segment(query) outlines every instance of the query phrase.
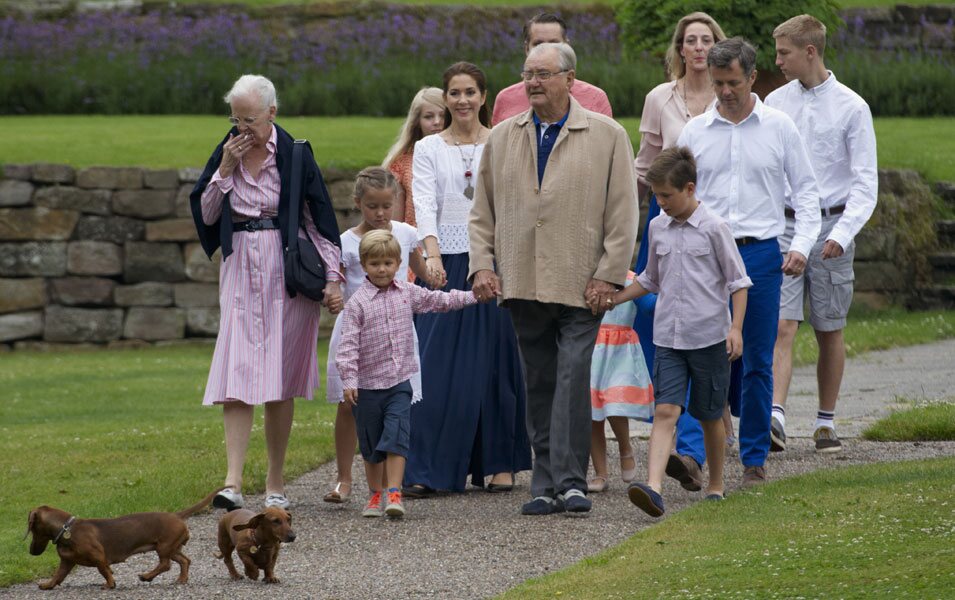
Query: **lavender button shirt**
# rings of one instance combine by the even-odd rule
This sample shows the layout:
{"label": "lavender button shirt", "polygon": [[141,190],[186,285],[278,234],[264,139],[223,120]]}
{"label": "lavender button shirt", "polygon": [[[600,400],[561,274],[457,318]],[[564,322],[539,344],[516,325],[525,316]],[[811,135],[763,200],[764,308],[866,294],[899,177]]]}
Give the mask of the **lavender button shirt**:
{"label": "lavender button shirt", "polygon": [[688,220],[680,222],[662,213],[651,222],[649,230],[649,250],[647,267],[636,279],[647,290],[658,294],[654,320],[654,343],[659,346],[682,350],[705,348],[726,339],[731,323],[728,299],[733,292],[753,285],[747,273],[728,224],[700,204]]}

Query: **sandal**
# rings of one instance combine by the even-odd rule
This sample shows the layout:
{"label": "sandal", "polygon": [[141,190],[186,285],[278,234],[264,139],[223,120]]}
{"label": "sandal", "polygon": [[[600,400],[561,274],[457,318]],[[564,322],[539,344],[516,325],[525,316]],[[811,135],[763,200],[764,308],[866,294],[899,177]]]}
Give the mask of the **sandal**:
{"label": "sandal", "polygon": [[[337,482],[335,488],[324,496],[323,500],[326,502],[336,504],[341,504],[345,503],[349,500],[352,484],[347,482]],[[347,491],[342,490],[342,486],[347,486]]]}
{"label": "sandal", "polygon": [[603,492],[607,490],[609,486],[609,483],[606,477],[600,476],[596,476],[587,480],[588,492],[595,493]]}
{"label": "sandal", "polygon": [[514,486],[514,477],[512,472],[511,477],[511,483],[494,483],[492,476],[492,481],[487,484],[486,490],[491,493],[496,493],[509,492],[513,490]]}
{"label": "sandal", "polygon": [[[631,483],[636,478],[637,472],[637,466],[634,454],[631,450],[630,454],[620,456],[621,472],[621,478],[626,483]],[[623,465],[625,460],[629,459],[633,461],[634,467],[630,469],[625,469]]]}

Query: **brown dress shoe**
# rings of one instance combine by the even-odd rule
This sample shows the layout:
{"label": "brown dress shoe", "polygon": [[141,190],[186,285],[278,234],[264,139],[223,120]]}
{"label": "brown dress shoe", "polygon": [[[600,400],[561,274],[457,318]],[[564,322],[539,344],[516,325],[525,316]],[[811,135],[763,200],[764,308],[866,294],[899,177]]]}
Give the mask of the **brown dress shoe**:
{"label": "brown dress shoe", "polygon": [[742,481],[742,487],[747,488],[755,486],[766,482],[766,474],[764,466],[749,466],[744,469]]}
{"label": "brown dress shoe", "polygon": [[700,466],[693,457],[672,453],[669,457],[665,470],[666,475],[679,481],[681,485],[685,490],[692,491],[698,491],[702,489],[702,474]]}

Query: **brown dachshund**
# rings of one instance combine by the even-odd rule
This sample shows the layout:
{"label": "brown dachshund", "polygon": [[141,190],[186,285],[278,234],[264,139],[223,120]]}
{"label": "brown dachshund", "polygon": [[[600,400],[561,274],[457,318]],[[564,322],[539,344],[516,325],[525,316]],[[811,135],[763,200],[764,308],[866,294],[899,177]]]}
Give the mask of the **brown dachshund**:
{"label": "brown dachshund", "polygon": [[180,550],[189,538],[189,532],[184,519],[208,505],[220,490],[216,490],[195,505],[177,513],[157,512],[131,514],[112,519],[77,519],[65,511],[47,506],[40,506],[30,512],[26,536],[32,533],[30,553],[36,556],[44,552],[49,542],[53,542],[60,557],[60,565],[50,580],[39,584],[40,589],[48,590],[60,584],[76,565],[96,567],[105,580],[104,589],[116,588],[110,565],[124,561],[131,555],[152,551],[158,553],[159,563],[152,571],[138,575],[141,581],[150,581],[160,574],[169,570],[171,559],[180,565],[180,573],[177,583],[187,583],[190,560]]}
{"label": "brown dachshund", "polygon": [[246,509],[241,509],[228,512],[219,520],[218,535],[219,552],[215,554],[216,558],[223,559],[232,579],[237,580],[242,578],[235,568],[231,552],[236,551],[245,568],[245,574],[249,579],[258,580],[259,569],[264,569],[264,583],[276,583],[280,582],[273,574],[279,551],[281,542],[293,542],[296,536],[291,527],[291,515],[281,508],[271,507],[258,514]]}

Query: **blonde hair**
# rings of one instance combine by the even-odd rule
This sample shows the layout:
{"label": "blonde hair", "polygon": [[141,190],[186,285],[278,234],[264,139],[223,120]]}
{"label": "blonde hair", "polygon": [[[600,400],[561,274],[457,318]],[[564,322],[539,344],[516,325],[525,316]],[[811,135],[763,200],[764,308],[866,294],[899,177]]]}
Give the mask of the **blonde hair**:
{"label": "blonde hair", "polygon": [[378,258],[394,258],[400,262],[402,253],[400,244],[390,231],[376,229],[365,234],[362,238],[359,247],[359,254],[361,263],[365,264],[368,260]]}
{"label": "blonde hair", "polygon": [[401,155],[412,150],[415,143],[424,137],[420,124],[420,120],[425,104],[431,104],[442,110],[442,115],[445,108],[443,92],[440,88],[432,87],[422,87],[413,99],[406,119],[395,142],[388,151],[381,166],[387,168]]}
{"label": "blonde hair", "polygon": [[788,39],[795,45],[801,47],[814,46],[820,56],[824,55],[826,44],[826,25],[811,15],[803,14],[792,18],[784,22],[775,28],[773,35],[774,39],[784,37]]}
{"label": "blonde hair", "polygon": [[678,80],[686,74],[686,66],[680,54],[684,39],[686,28],[692,23],[702,23],[710,28],[715,42],[723,41],[727,37],[720,26],[713,17],[704,12],[693,12],[681,18],[677,24],[665,57],[665,67],[671,80]]}
{"label": "blonde hair", "polygon": [[357,174],[355,182],[354,195],[354,199],[360,199],[366,194],[369,189],[384,190],[391,189],[393,194],[397,194],[398,186],[398,182],[392,173],[388,170],[379,166],[372,166],[362,170]]}

